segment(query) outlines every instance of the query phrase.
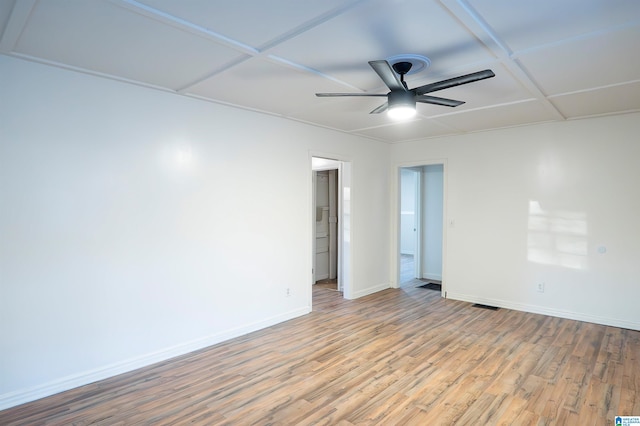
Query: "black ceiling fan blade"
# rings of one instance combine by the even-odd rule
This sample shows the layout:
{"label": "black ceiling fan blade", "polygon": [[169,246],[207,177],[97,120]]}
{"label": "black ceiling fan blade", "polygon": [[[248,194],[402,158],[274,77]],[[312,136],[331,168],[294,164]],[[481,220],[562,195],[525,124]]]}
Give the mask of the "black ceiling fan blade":
{"label": "black ceiling fan blade", "polygon": [[385,103],[379,106],[370,112],[370,114],[378,114],[383,112],[387,110],[388,108],[388,102],[385,102]]}
{"label": "black ceiling fan blade", "polygon": [[495,75],[491,69],[481,71],[449,79],[438,82],[425,85],[412,89],[412,90],[416,95],[420,95],[461,85],[466,84],[485,79],[494,77]]}
{"label": "black ceiling fan blade", "polygon": [[390,64],[385,60],[378,60],[374,61],[368,61],[369,64],[379,76],[391,91],[398,90],[406,91],[407,90],[399,77],[392,68]]}
{"label": "black ceiling fan blade", "polygon": [[336,97],[357,96],[379,97],[385,97],[388,95],[386,94],[382,94],[360,93],[316,93],[315,95],[318,97]]}
{"label": "black ceiling fan blade", "polygon": [[466,102],[450,99],[437,97],[424,95],[420,95],[415,97],[416,102],[431,104],[439,105],[443,106],[454,107],[464,104]]}

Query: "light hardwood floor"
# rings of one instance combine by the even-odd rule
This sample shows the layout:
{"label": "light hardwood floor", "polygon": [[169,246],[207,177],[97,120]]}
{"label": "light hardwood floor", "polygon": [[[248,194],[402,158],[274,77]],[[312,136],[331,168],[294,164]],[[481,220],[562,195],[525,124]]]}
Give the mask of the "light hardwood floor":
{"label": "light hardwood floor", "polygon": [[640,332],[502,309],[495,311],[474,308],[468,303],[442,299],[438,292],[407,285],[400,289],[390,289],[353,301],[344,300],[339,292],[314,287],[314,311],[308,315],[188,355],[0,412],[1,425],[89,425],[169,424],[288,425],[612,425],[615,415],[640,415]]}

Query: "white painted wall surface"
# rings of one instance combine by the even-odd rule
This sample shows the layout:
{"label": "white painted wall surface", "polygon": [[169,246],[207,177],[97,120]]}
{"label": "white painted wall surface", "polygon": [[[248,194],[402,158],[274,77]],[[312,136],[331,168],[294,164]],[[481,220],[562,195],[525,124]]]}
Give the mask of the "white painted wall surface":
{"label": "white painted wall surface", "polygon": [[[396,145],[392,148],[392,164],[447,158],[447,222],[455,220],[454,227],[448,227],[445,260],[446,292],[453,298],[631,328],[640,330],[640,219],[640,170],[638,166],[640,158],[640,113],[507,129]],[[537,283],[544,284],[544,293],[537,292]]]}
{"label": "white painted wall surface", "polygon": [[312,248],[310,152],[321,152],[352,161],[350,216],[352,257],[349,270],[354,298],[387,287],[389,246],[388,233],[389,214],[388,145],[273,117],[0,56],[0,132],[0,409],[158,361],[309,312]]}

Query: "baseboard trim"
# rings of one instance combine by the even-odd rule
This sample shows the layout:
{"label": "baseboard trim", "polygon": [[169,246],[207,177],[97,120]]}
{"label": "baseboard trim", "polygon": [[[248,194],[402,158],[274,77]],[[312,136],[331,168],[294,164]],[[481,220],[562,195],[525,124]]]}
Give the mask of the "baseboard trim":
{"label": "baseboard trim", "polygon": [[430,274],[426,273],[424,274],[423,275],[423,279],[433,280],[438,281],[442,281],[442,275],[440,274]]}
{"label": "baseboard trim", "polygon": [[539,314],[580,321],[640,331],[640,323],[629,321],[622,319],[612,318],[582,313],[551,308],[535,305],[526,304],[503,300],[490,298],[486,298],[448,291],[447,292],[447,298],[450,299],[499,307],[509,309]]}
{"label": "baseboard trim", "polygon": [[348,299],[355,299],[369,295],[386,289],[390,288],[390,285],[388,283],[384,283],[378,285],[374,287],[370,287],[353,293],[351,297]]}
{"label": "baseboard trim", "polygon": [[308,306],[282,314],[202,338],[194,340],[112,364],[66,377],[26,389],[11,392],[0,395],[0,411],[19,405],[102,380],[140,368],[144,367],[195,351],[237,337],[310,313],[312,309]]}

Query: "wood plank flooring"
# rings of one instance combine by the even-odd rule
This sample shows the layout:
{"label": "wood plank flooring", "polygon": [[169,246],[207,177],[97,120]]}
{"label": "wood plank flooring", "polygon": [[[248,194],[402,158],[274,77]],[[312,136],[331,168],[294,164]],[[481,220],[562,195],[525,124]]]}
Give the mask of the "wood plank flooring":
{"label": "wood plank flooring", "polygon": [[419,281],[399,289],[390,289],[354,301],[344,300],[339,292],[314,286],[314,310],[311,314],[181,357],[0,412],[0,425],[120,425],[143,424],[180,425],[186,424],[223,425],[611,425],[615,415],[640,415],[640,332],[508,310],[491,311],[472,307],[469,303],[442,299],[437,291],[415,288]]}

